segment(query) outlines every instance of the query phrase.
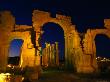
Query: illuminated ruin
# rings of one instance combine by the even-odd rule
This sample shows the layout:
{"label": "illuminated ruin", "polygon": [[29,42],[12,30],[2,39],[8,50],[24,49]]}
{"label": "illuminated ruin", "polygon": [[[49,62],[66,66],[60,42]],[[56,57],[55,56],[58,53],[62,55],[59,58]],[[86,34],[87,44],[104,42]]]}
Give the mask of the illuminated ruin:
{"label": "illuminated ruin", "polygon": [[[0,51],[0,70],[4,70],[6,69],[8,54],[10,52],[8,52],[10,44],[11,41],[15,39],[21,39],[24,41],[22,46],[22,50],[20,56],[20,61],[19,66],[22,67],[28,66],[30,67],[39,66],[41,65],[40,61],[40,53],[41,47],[39,43],[39,38],[40,38],[42,33],[43,33],[41,29],[45,23],[49,23],[50,22],[60,25],[64,31],[65,47],[65,65],[68,69],[68,67],[73,65],[74,69],[75,67],[76,72],[83,73],[91,73],[97,71],[96,52],[96,48],[94,38],[99,34],[104,34],[108,36],[110,39],[110,19],[105,19],[104,22],[106,28],[104,29],[88,29],[86,34],[84,35],[83,36],[83,41],[80,37],[80,35],[75,27],[75,25],[72,25],[71,21],[71,17],[62,15],[56,14],[56,18],[53,18],[51,17],[49,12],[39,11],[40,10],[35,10],[33,11],[32,22],[33,22],[32,25],[34,26],[20,25],[16,25],[14,16],[8,11],[6,11],[0,12]],[[46,60],[44,57],[43,64],[44,64],[48,66],[49,62],[46,62]],[[57,66],[59,64],[58,57],[56,59],[57,63],[56,61]],[[45,53],[45,50],[42,52]]]}
{"label": "illuminated ruin", "polygon": [[44,43],[46,44],[46,47],[43,49],[42,54],[42,66],[46,67],[51,66],[59,66],[59,53],[58,48],[59,50],[58,46],[58,42],[55,42],[55,44]]}

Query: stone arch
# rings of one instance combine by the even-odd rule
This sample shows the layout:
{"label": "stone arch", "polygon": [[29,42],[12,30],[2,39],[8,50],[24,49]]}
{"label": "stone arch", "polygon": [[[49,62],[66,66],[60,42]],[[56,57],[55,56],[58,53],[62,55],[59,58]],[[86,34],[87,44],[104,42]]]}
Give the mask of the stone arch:
{"label": "stone arch", "polygon": [[[66,36],[64,35],[64,29],[58,23],[55,22],[45,22],[43,25],[42,24],[40,29],[42,29],[42,27],[44,27],[45,25],[48,25],[48,24],[53,24],[59,27],[59,28],[61,28],[61,30],[63,31],[63,35]],[[42,30],[41,31],[42,31]]]}
{"label": "stone arch", "polygon": [[[30,32],[26,31],[28,32],[12,32],[10,33],[10,37],[9,37],[7,45],[8,45],[7,50],[9,49],[9,46],[12,40],[17,39],[22,39],[24,41],[22,45],[22,50],[20,60],[19,66],[21,67],[25,67],[26,65],[31,66],[35,65],[34,64],[35,54],[35,50],[31,41],[31,37]],[[27,62],[28,60],[29,62]],[[31,61],[32,62],[30,62],[30,61]]]}
{"label": "stone arch", "polygon": [[[65,62],[70,62],[72,60],[69,59],[70,57],[69,58],[70,54],[69,56],[70,52],[69,50],[70,46],[69,44],[68,46],[69,41],[67,40],[70,38],[67,38],[71,35],[72,37],[71,32],[71,31],[75,31],[74,27],[75,28],[74,24],[73,26],[71,22],[71,17],[62,15],[56,14],[56,18],[52,18],[50,15],[50,13],[42,11],[36,10],[34,10],[33,13],[33,17],[32,18],[34,30],[36,31],[36,46],[39,46],[38,40],[40,36],[41,32],[41,29],[43,25],[49,22],[51,22],[57,24],[63,29],[64,33],[65,47]],[[65,63],[67,64],[69,63]]]}
{"label": "stone arch", "polygon": [[[24,35],[25,33],[24,34],[20,32],[13,32],[9,34],[11,35],[10,36],[8,40],[8,52],[9,54],[9,50],[11,42],[15,39],[19,39],[23,40],[23,43],[21,47],[22,48],[25,43],[25,37],[27,36]],[[22,57],[20,53],[20,60],[19,65],[21,62],[21,57]],[[8,59],[8,55],[7,53],[7,57]]]}
{"label": "stone arch", "polygon": [[90,63],[89,63],[91,67],[95,68],[93,69],[96,70],[97,70],[97,66],[96,57],[96,51],[95,38],[98,34],[102,34],[108,36],[110,39],[110,30],[108,29],[96,29],[92,30],[88,29],[86,35],[85,34],[85,39],[83,40],[84,42],[84,55],[89,55],[90,56],[89,61],[90,59]]}
{"label": "stone arch", "polygon": [[42,11],[36,10],[34,10],[33,13],[32,22],[33,20],[33,26],[35,29],[35,30],[39,31],[37,30],[41,30],[39,29],[45,24],[43,23],[51,22],[55,23],[59,25],[63,28],[64,32],[66,33],[66,32],[70,27],[72,25],[71,21],[71,17],[62,15],[56,14],[56,18],[54,18],[50,17],[50,13]]}
{"label": "stone arch", "polygon": [[[33,26],[36,32],[36,35],[38,35],[37,37],[38,37],[40,32],[41,32],[41,27],[46,23],[50,22],[55,23],[62,27],[62,29],[64,30],[64,34],[66,37],[66,33],[67,35],[69,31],[67,30],[70,30],[71,24],[72,26],[71,19],[69,16],[59,15],[57,13],[56,18],[54,18],[50,17],[50,13],[42,11],[36,10],[34,10],[32,20],[33,22]],[[37,39],[38,39],[39,38],[37,38]]]}
{"label": "stone arch", "polygon": [[95,29],[97,30],[93,31],[92,35],[94,32],[93,41],[93,49],[94,57],[93,61],[95,61],[92,63],[95,63],[97,67],[96,56],[96,51],[95,38],[97,35],[102,34],[108,36],[110,39],[110,30],[106,29]]}
{"label": "stone arch", "polygon": [[93,43],[94,45],[93,46],[94,50],[94,54],[96,54],[96,53],[95,40],[95,38],[96,36],[101,34],[106,35],[109,39],[110,37],[110,30],[106,29],[95,29],[97,30],[93,31],[92,35],[94,33],[93,39]]}

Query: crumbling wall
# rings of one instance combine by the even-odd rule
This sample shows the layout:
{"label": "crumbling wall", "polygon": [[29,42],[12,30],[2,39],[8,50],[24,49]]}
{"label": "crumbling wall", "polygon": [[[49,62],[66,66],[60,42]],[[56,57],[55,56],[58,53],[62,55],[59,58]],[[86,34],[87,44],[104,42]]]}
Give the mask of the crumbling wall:
{"label": "crumbling wall", "polygon": [[104,21],[105,25],[103,26],[106,28],[102,29],[88,29],[87,32],[83,38],[80,37],[80,35],[75,28],[75,25],[72,25],[71,21],[71,17],[57,14],[55,18],[50,17],[50,13],[42,11],[36,10],[34,10],[33,13],[32,20],[33,22],[33,26],[21,25],[16,25],[15,23],[15,19],[11,14],[10,12],[6,11],[0,12],[0,70],[5,70],[7,63],[8,51],[10,44],[13,39],[20,39],[24,40],[22,47],[21,57],[20,64],[21,67],[25,67],[26,65],[31,66],[37,66],[41,64],[40,61],[40,53],[41,47],[39,43],[39,38],[41,37],[42,33],[42,28],[45,24],[51,22],[60,25],[63,30],[64,30],[65,48],[65,66],[68,68],[75,68],[76,71],[81,73],[88,73],[93,72],[97,70],[96,55],[96,48],[94,38],[99,34],[104,34],[110,37],[110,19],[105,19]]}
{"label": "crumbling wall", "polygon": [[[30,66],[34,66],[35,56],[35,48],[34,48],[32,43],[31,40],[31,34],[29,30],[33,27],[25,25],[15,25],[15,19],[11,14],[11,12],[7,11],[2,11],[4,12],[0,12],[0,69],[4,71],[6,68],[8,62],[9,48],[12,40],[16,39],[20,39],[24,40],[24,42],[22,46],[22,51],[20,55],[21,55],[20,58],[21,56],[20,61],[20,65],[21,67],[25,67],[26,65]],[[31,62],[26,62],[29,61]]]}
{"label": "crumbling wall", "polygon": [[11,12],[7,11],[2,11],[4,12],[0,12],[0,70],[5,70],[7,62],[6,63],[7,57],[6,57],[8,53],[8,45],[9,47],[8,42],[8,38],[10,37],[10,33],[11,31],[14,27],[15,23],[15,19],[11,14]]}
{"label": "crumbling wall", "polygon": [[83,38],[84,46],[84,55],[89,57],[90,58],[84,57],[86,58],[85,62],[88,62],[88,66],[89,64],[94,70],[95,72],[97,70],[97,66],[96,55],[96,50],[95,37],[99,34],[103,34],[109,37],[110,39],[110,19],[106,19],[104,20],[105,26],[104,24],[105,28],[103,29],[88,29],[84,39]]}
{"label": "crumbling wall", "polygon": [[[65,61],[66,63],[64,64],[69,64],[69,62],[71,62],[69,54],[70,54],[69,50],[66,49],[69,49],[70,45],[66,45],[68,44],[66,37],[68,37],[69,31],[71,30],[71,26],[74,27],[76,26],[72,25],[71,21],[71,17],[62,15],[56,14],[56,18],[52,18],[50,15],[50,13],[42,11],[36,10],[34,10],[33,13],[33,17],[32,18],[34,30],[36,31],[36,46],[40,47],[39,42],[38,41],[42,34],[42,30],[41,30],[44,24],[51,22],[57,24],[61,26],[61,27],[64,31],[65,45]],[[68,67],[68,66],[69,65],[65,66]]]}

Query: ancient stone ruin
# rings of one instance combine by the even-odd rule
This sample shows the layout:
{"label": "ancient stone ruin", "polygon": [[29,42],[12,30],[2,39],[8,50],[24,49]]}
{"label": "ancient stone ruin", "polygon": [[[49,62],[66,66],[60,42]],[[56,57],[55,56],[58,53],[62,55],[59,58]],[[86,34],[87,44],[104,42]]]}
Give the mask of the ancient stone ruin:
{"label": "ancient stone ruin", "polygon": [[[5,70],[7,65],[9,49],[10,44],[12,40],[17,39],[21,39],[24,41],[21,49],[20,60],[19,66],[22,67],[28,66],[30,67],[39,66],[41,65],[40,61],[41,61],[40,53],[41,47],[39,43],[39,39],[41,36],[42,32],[41,27],[42,29],[43,25],[50,22],[60,25],[64,32],[65,46],[65,67],[72,67],[79,73],[91,73],[97,71],[96,52],[95,37],[99,34],[103,34],[109,37],[110,39],[110,19],[104,19],[104,27],[107,27],[103,29],[88,29],[86,33],[87,34],[84,34],[82,39],[80,38],[80,34],[78,33],[76,28],[74,24],[73,26],[71,22],[71,17],[58,14],[56,14],[56,18],[53,18],[51,17],[49,12],[39,11],[40,10],[35,10],[33,11],[32,22],[32,26],[24,25],[16,25],[15,21],[15,17],[8,11],[4,11],[0,12],[0,70]],[[48,67],[49,62],[46,62],[46,60],[44,56],[43,64],[47,65]],[[59,64],[58,57],[56,58],[56,62],[57,66]],[[46,54],[45,50],[42,52]],[[55,46],[54,44],[53,46]],[[58,53],[57,54],[58,56]]]}

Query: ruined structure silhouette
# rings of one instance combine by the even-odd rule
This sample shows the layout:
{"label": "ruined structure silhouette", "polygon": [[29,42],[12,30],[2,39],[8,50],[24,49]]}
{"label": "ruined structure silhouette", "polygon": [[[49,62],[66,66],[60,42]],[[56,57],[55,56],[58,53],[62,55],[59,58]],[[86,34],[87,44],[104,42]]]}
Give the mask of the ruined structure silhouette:
{"label": "ruined structure silhouette", "polygon": [[[81,40],[80,35],[77,31],[76,27],[71,22],[71,17],[62,15],[56,14],[56,18],[53,18],[51,17],[49,12],[48,12],[36,10],[33,11],[32,22],[32,26],[24,25],[16,25],[15,21],[15,17],[8,11],[4,11],[0,12],[0,70],[5,70],[8,60],[8,52],[11,41],[15,39],[21,39],[24,41],[23,43],[21,52],[20,57],[20,61],[19,66],[22,67],[28,66],[31,67],[37,66],[41,65],[40,61],[40,53],[41,47],[39,43],[39,38],[41,37],[42,31],[41,29],[45,23],[51,22],[57,24],[61,26],[64,31],[65,47],[65,67],[67,67],[67,68],[72,65],[73,65],[76,70],[76,72],[81,73],[91,73],[95,71],[97,71],[96,52],[96,48],[94,39],[98,34],[102,34],[107,35],[110,39],[110,19],[104,19],[105,29],[88,29],[86,33],[86,34],[81,35],[84,37]],[[47,61],[45,59],[45,57],[43,61]],[[44,53],[47,54],[48,52]],[[57,63],[58,65],[58,60]]]}

